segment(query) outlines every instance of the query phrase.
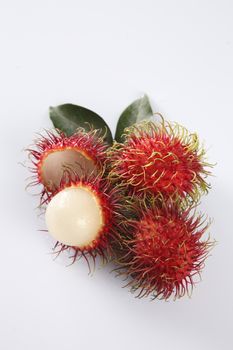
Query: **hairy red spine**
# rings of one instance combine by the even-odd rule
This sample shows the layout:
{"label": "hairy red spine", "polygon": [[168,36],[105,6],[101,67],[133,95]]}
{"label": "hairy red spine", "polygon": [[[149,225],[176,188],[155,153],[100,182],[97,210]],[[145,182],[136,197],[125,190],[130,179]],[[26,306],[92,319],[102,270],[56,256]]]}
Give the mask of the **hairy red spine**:
{"label": "hairy red spine", "polygon": [[42,163],[49,153],[69,149],[76,150],[84,155],[89,159],[93,160],[96,168],[102,170],[106,160],[106,151],[108,147],[101,136],[99,130],[92,130],[88,132],[81,128],[78,128],[75,134],[69,137],[65,136],[65,134],[58,130],[49,131],[47,130],[44,135],[40,134],[31,147],[27,149],[31,163],[29,169],[33,175],[28,186],[35,186],[40,185],[42,187],[40,192],[41,204],[51,191],[43,184],[42,173]]}
{"label": "hairy red spine", "polygon": [[131,279],[127,285],[132,287],[132,291],[137,291],[137,296],[141,297],[150,295],[154,298],[168,299],[172,295],[176,298],[180,298],[191,291],[194,284],[196,276],[200,274],[209,251],[213,244],[210,240],[203,241],[201,240],[209,225],[202,222],[202,216],[196,216],[191,213],[191,209],[181,211],[178,206],[171,203],[167,205],[164,204],[159,207],[154,206],[150,208],[144,207],[137,211],[136,218],[130,220],[126,223],[127,233],[123,239],[123,246],[126,252],[119,261],[120,265],[120,274],[125,274]]}
{"label": "hairy red spine", "polygon": [[153,195],[161,194],[166,197],[179,198],[188,195],[196,201],[199,197],[200,193],[206,192],[209,187],[204,178],[210,173],[204,168],[208,165],[204,160],[204,150],[199,147],[199,142],[196,134],[191,134],[184,128],[176,124],[173,125],[163,121],[159,124],[155,124],[151,122],[146,122],[130,128],[126,131],[126,138],[124,144],[115,144],[111,152],[112,167],[110,172],[110,176],[113,180],[121,182],[127,189],[132,194],[143,197],[149,193]]}

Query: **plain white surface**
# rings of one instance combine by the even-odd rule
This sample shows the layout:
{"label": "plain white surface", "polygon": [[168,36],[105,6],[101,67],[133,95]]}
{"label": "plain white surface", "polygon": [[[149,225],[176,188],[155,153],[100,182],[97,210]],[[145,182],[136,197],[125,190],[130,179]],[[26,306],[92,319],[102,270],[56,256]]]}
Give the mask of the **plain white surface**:
{"label": "plain white surface", "polygon": [[[233,87],[233,2],[225,0],[129,1],[98,1],[0,0],[0,89],[1,117],[0,157],[1,163],[0,180],[1,186],[0,321],[0,349],[7,350],[134,349],[225,350],[232,349],[233,313],[232,293],[233,287],[233,234],[232,230],[233,188],[232,183],[233,165],[232,158],[233,144],[232,129],[233,107],[232,99]],[[90,278],[85,262],[80,262],[68,268],[66,255],[54,262],[50,253],[53,243],[51,238],[37,230],[44,228],[44,222],[35,209],[37,201],[24,191],[26,170],[17,163],[26,160],[22,149],[29,144],[37,131],[50,126],[48,115],[48,106],[71,102],[91,108],[104,117],[114,130],[119,113],[133,100],[147,92],[151,99],[155,110],[161,112],[168,120],[176,120],[199,134],[206,143],[210,162],[218,162],[214,170],[215,177],[211,179],[213,190],[202,201],[202,209],[215,219],[210,230],[212,236],[219,242],[207,262],[202,281],[195,289],[191,299],[185,298],[175,302],[136,300],[126,289],[122,289],[123,282],[108,273],[110,268],[100,269]]]}

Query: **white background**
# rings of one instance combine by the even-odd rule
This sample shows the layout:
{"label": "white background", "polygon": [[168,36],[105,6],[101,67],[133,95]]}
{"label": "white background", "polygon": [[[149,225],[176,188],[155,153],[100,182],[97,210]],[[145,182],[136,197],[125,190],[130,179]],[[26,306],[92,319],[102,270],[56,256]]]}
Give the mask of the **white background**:
{"label": "white background", "polygon": [[[7,350],[134,349],[225,350],[232,349],[233,315],[233,231],[233,188],[232,184],[233,168],[233,138],[232,129],[233,107],[233,2],[225,0],[178,0],[174,1],[158,0],[91,1],[85,0],[64,1],[0,0],[0,177],[1,191],[0,232],[1,236],[0,265],[0,349]],[[217,162],[211,182],[213,188],[208,197],[203,198],[201,206],[214,220],[210,234],[219,242],[207,262],[202,281],[195,289],[191,299],[186,298],[173,302],[137,300],[125,289],[121,288],[124,283],[109,273],[110,268],[99,269],[90,278],[85,262],[80,262],[68,268],[66,255],[55,261],[50,254],[54,242],[45,234],[37,230],[45,228],[43,219],[35,209],[38,201],[25,192],[25,179],[28,175],[27,170],[18,164],[26,158],[22,149],[29,144],[37,132],[51,125],[48,118],[48,106],[69,102],[76,103],[90,108],[102,115],[114,131],[118,116],[127,105],[146,92],[151,98],[154,109],[161,112],[168,120],[175,120],[185,125],[192,131],[198,131],[207,146],[209,159],[213,163]]]}

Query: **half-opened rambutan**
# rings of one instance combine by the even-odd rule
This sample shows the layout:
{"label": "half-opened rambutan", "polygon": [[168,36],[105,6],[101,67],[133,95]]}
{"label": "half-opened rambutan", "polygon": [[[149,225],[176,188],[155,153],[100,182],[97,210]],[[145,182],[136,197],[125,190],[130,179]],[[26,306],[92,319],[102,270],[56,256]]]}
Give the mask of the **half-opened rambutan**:
{"label": "half-opened rambutan", "polygon": [[208,165],[204,159],[204,149],[200,147],[198,138],[196,134],[191,134],[183,127],[177,124],[171,124],[163,120],[157,124],[150,122],[145,122],[126,129],[125,142],[122,144],[115,143],[110,152],[110,157],[112,164],[110,175],[111,179],[115,181],[120,182],[126,187],[129,193],[144,197],[148,194],[156,195],[161,194],[166,198],[171,197],[174,199],[181,198],[185,198],[188,194],[193,200],[197,201],[200,195],[208,190],[209,186],[205,180],[206,176],[210,173],[205,169]]}
{"label": "half-opened rambutan", "polygon": [[79,128],[76,133],[69,137],[65,136],[65,134],[58,130],[48,131],[43,135],[40,136],[28,150],[32,165],[30,169],[34,175],[30,185],[42,185],[41,195],[42,201],[46,194],[57,189],[60,185],[61,180],[64,173],[67,169],[71,169],[71,173],[75,173],[80,176],[93,174],[95,175],[102,171],[106,157],[107,144],[103,141],[103,137],[100,136],[100,131],[94,130],[87,132],[83,129]]}
{"label": "half-opened rambutan", "polygon": [[100,174],[96,175],[86,176],[81,179],[77,176],[71,176],[69,172],[64,175],[59,187],[54,193],[50,194],[47,200],[48,204],[46,209],[45,218],[48,231],[57,241],[55,248],[57,253],[68,249],[73,252],[72,258],[74,262],[78,256],[83,256],[88,262],[88,255],[94,259],[98,254],[104,258],[111,256],[112,251],[111,247],[119,238],[118,232],[120,223],[122,219],[121,213],[122,201],[121,194],[118,188],[102,177]]}
{"label": "half-opened rambutan", "polygon": [[204,262],[213,243],[208,240],[203,241],[202,238],[207,229],[209,224],[203,222],[202,216],[195,216],[190,209],[182,210],[171,202],[168,204],[162,204],[150,207],[142,206],[135,209],[131,215],[135,217],[129,220],[127,224],[128,228],[122,243],[124,252],[119,260],[120,267],[119,272],[120,275],[126,275],[130,280],[127,286],[131,286],[133,292],[137,292],[136,297],[142,297],[151,295],[153,298],[168,299],[171,295],[175,299],[183,296],[187,293],[189,295],[204,265]]}

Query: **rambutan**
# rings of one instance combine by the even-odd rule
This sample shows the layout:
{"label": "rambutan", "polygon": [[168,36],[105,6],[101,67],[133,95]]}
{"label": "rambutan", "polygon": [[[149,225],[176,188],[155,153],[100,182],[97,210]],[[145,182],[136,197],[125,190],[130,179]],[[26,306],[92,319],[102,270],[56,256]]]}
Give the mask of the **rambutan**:
{"label": "rambutan", "polygon": [[201,194],[208,191],[209,186],[205,180],[206,176],[211,173],[205,169],[208,165],[204,159],[205,150],[199,144],[198,136],[195,134],[191,134],[183,127],[177,124],[171,124],[163,120],[157,124],[153,122],[144,122],[133,126],[125,130],[125,142],[121,144],[115,143],[110,152],[111,165],[110,178],[117,182],[121,182],[126,188],[129,193],[144,197],[149,194],[156,195],[161,195],[175,199],[188,197],[197,202]]}
{"label": "rambutan", "polygon": [[190,295],[194,284],[197,282],[196,277],[200,275],[205,260],[213,243],[208,240],[203,241],[201,240],[209,225],[203,221],[203,216],[192,213],[192,209],[181,210],[179,206],[170,202],[171,203],[149,206],[138,206],[132,213],[133,219],[129,219],[126,223],[127,231],[123,239],[123,251],[122,255],[119,259],[119,274],[124,275],[131,280],[126,286],[130,286],[132,291],[137,293],[136,297],[142,297],[151,295],[154,298],[167,299],[173,295],[174,299],[182,297],[186,294]]}
{"label": "rambutan", "polygon": [[59,186],[56,191],[50,194],[47,200],[48,204],[46,209],[45,218],[48,231],[57,241],[55,246],[57,254],[68,249],[73,252],[72,258],[74,262],[78,256],[83,256],[88,262],[88,256],[90,256],[95,260],[96,255],[99,255],[106,259],[112,255],[111,245],[119,239],[118,229],[122,218],[120,211],[122,205],[121,192],[116,186],[114,186],[100,174],[88,176],[80,177],[76,175],[71,176],[70,172],[65,173]]}
{"label": "rambutan", "polygon": [[75,173],[80,176],[93,174],[96,175],[97,173],[102,171],[106,158],[107,144],[104,142],[99,130],[92,130],[88,132],[81,128],[78,128],[76,133],[69,137],[65,136],[65,134],[58,130],[48,131],[43,135],[39,135],[39,139],[36,139],[32,147],[27,150],[29,153],[29,157],[32,163],[30,170],[34,175],[30,185],[42,185],[41,195],[42,201],[46,194],[57,189],[59,187],[64,171],[70,169],[71,173]]}

